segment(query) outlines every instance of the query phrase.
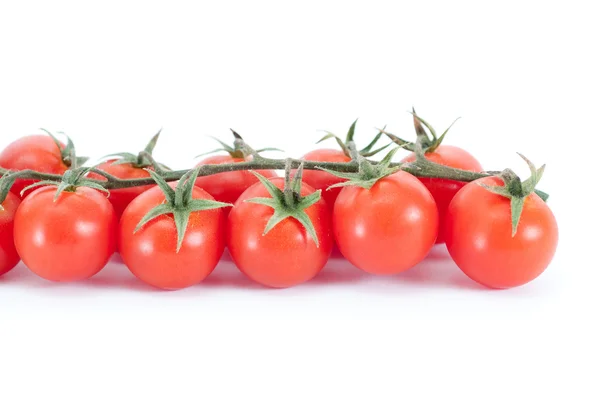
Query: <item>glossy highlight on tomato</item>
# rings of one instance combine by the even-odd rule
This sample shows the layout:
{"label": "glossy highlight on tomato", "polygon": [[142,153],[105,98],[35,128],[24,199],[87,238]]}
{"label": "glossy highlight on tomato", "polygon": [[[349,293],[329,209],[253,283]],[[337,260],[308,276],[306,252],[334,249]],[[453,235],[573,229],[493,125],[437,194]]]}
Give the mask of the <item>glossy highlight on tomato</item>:
{"label": "glossy highlight on tomato", "polygon": [[[207,176],[198,177],[196,181],[196,186],[203,189],[211,195],[217,201],[233,204],[246,189],[256,183],[256,178],[249,170],[241,170],[237,171],[225,172]],[[218,155],[209,157],[202,160],[198,165],[236,163],[247,161],[247,159],[233,157],[228,154],[226,155]],[[268,178],[276,177],[278,175],[272,170],[255,170],[260,174]],[[231,208],[224,208],[226,215]]]}
{"label": "glossy highlight on tomato", "polygon": [[17,209],[21,202],[15,194],[9,192],[3,203],[0,203],[1,207],[0,208],[0,276],[14,268],[20,259],[14,244],[14,219]]}
{"label": "glossy highlight on tomato", "polygon": [[[222,255],[225,244],[225,216],[222,208],[191,212],[181,249],[177,253],[177,230],[172,214],[162,215],[148,222],[138,231],[134,233],[136,226],[150,210],[165,201],[165,195],[159,187],[153,187],[133,200],[121,217],[119,229],[119,249],[124,262],[133,274],[144,282],[161,289],[174,290],[189,287],[202,281],[214,270]],[[201,188],[193,187],[192,198],[212,200],[215,199]],[[171,181],[170,186],[175,188],[177,183]]]}
{"label": "glossy highlight on tomato", "polygon": [[[62,175],[69,167],[64,163],[60,149],[52,138],[46,135],[31,135],[20,138],[8,145],[0,154],[0,167],[10,170],[31,170],[46,173]],[[23,189],[37,181],[35,180],[17,179],[11,188],[11,192],[20,197]],[[23,194],[24,197],[32,193],[32,189]]]}
{"label": "glossy highlight on tomato", "polygon": [[117,220],[112,206],[103,193],[89,187],[79,187],[73,192],[64,190],[55,200],[56,186],[46,186],[35,191],[25,198],[18,208],[15,216],[14,229],[15,246],[25,265],[36,274],[43,278],[53,281],[67,282],[83,280],[93,276],[105,266],[115,249]]}
{"label": "glossy highlight on tomato", "polygon": [[369,273],[383,275],[400,273],[414,266],[425,257],[435,242],[438,229],[438,214],[435,202],[431,194],[417,178],[402,170],[378,180],[369,190],[359,186],[347,186],[342,189],[335,203],[333,214],[333,229],[336,243],[344,257],[357,267]]}
{"label": "glossy highlight on tomato", "polygon": [[510,200],[487,190],[479,184],[490,186],[503,186],[504,182],[499,177],[487,177],[467,184],[455,197],[449,205],[446,229],[446,245],[452,258],[463,272],[473,280],[487,287],[500,289],[520,286],[538,277],[547,267],[553,258],[558,242],[558,229],[555,217],[545,202],[537,194],[530,194],[525,200],[524,206],[515,236],[511,236],[512,229]]}
{"label": "glossy highlight on tomato", "polygon": [[[325,265],[329,257],[333,244],[328,207],[322,198],[316,203],[306,209],[306,213],[314,225],[319,245],[314,241],[301,223],[293,218],[289,217],[281,221],[264,236],[265,226],[275,211],[271,207],[246,201],[247,199],[259,197],[271,197],[263,184],[259,182],[250,187],[239,197],[229,215],[227,226],[227,244],[234,262],[241,272],[251,279],[265,286],[279,288],[290,287],[308,281],[318,274]],[[300,192],[303,197],[316,191],[303,182]],[[284,188],[284,179],[279,177],[270,179],[278,188]]]}
{"label": "glossy highlight on tomato", "polygon": [[[445,229],[446,217],[448,206],[454,196],[466,183],[459,181],[436,178],[419,178],[431,193],[435,200],[438,209],[440,226],[436,243],[443,243],[445,240]],[[447,145],[441,145],[432,152],[426,152],[425,157],[432,162],[443,165],[463,170],[478,172],[483,171],[481,164],[469,153],[463,149],[458,147]],[[414,152],[403,159],[402,162],[413,162],[416,158]]]}

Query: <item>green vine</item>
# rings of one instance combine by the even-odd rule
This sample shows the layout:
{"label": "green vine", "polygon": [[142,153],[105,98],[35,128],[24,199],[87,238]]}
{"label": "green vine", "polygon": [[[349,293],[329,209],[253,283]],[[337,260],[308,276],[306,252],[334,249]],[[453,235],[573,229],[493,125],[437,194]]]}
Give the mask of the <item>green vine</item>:
{"label": "green vine", "polygon": [[[365,160],[366,156],[372,154],[372,149],[379,138],[384,134],[404,148],[415,150],[418,156],[413,163],[387,163],[392,159],[387,157],[383,160],[387,169],[402,170],[421,178],[437,178],[468,182],[498,174],[497,172],[473,172],[453,168],[434,163],[426,159],[422,154],[427,149],[404,140],[400,141],[394,139],[392,135],[382,130],[370,144],[361,151],[357,151],[353,141],[355,125],[355,121],[351,126],[344,143],[329,132],[327,138],[335,138],[340,141],[353,160],[347,163],[304,161],[297,159],[272,159],[263,156],[261,152],[253,149],[245,142],[239,134],[232,130],[235,140],[233,147],[222,143],[224,151],[237,154],[251,155],[250,159],[244,162],[202,165],[195,171],[199,177],[241,170],[278,170],[303,168],[309,170],[323,170],[335,173],[369,173],[369,169],[364,162],[377,167],[381,162],[370,160]],[[178,181],[191,170],[170,170],[156,162],[151,153],[158,138],[158,134],[153,137],[147,148],[137,156],[120,153],[126,162],[134,162],[139,165],[151,165],[164,181]],[[106,180],[95,180],[82,176],[78,176],[78,183],[82,184],[93,183],[99,187],[109,190],[157,184],[153,177],[134,179],[121,179],[110,174],[93,168],[92,171],[103,176]],[[32,170],[10,171],[0,167],[0,176],[10,175],[9,181],[5,181],[5,186],[17,179],[43,180],[60,183],[63,179],[62,175],[44,173]],[[536,189],[533,191],[545,201],[549,197],[546,193]],[[416,128],[423,121],[414,114]],[[74,151],[72,144],[65,149],[69,148],[69,154],[74,157]],[[446,135],[445,131],[439,138],[434,134],[438,142]],[[374,150],[378,152],[388,145]],[[0,199],[0,203],[4,200],[5,194]],[[84,159],[75,157],[78,162]]]}

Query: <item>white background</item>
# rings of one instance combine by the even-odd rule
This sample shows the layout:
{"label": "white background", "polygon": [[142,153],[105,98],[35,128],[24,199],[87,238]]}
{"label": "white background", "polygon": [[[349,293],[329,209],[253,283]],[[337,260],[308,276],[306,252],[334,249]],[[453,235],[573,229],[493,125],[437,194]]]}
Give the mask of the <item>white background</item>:
{"label": "white background", "polygon": [[519,151],[548,168],[540,187],[552,194],[549,203],[560,225],[560,244],[555,258],[545,274],[527,286],[506,291],[486,291],[468,280],[449,259],[443,247],[437,247],[425,262],[400,276],[383,278],[365,275],[337,258],[311,283],[285,290],[263,289],[245,280],[226,257],[205,283],[180,292],[160,292],[146,288],[115,261],[88,282],[70,285],[51,284],[34,276],[21,264],[0,280],[0,396],[253,396],[454,396],[542,396],[552,390],[560,396],[598,397],[598,273],[597,246],[598,201],[594,200],[599,104],[598,22],[594,2],[423,2],[148,2],[1,2],[0,7],[0,147],[41,127],[70,133],[81,153],[97,157],[113,151],[139,151],[153,133],[164,128],[155,156],[177,169],[193,165],[193,156],[215,147],[207,134],[228,138],[228,128],[235,128],[254,146],[277,146],[296,157],[313,148],[322,128],[343,134],[357,116],[359,142],[385,124],[396,134],[411,138],[410,106],[441,130],[461,115],[447,141],[473,152],[488,170],[512,167],[524,176],[527,169],[514,152]]}

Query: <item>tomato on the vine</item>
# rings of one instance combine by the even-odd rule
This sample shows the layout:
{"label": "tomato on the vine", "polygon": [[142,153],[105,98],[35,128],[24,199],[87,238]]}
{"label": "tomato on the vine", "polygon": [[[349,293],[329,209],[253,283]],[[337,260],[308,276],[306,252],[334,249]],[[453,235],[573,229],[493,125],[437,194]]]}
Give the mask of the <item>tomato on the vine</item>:
{"label": "tomato on the vine", "polygon": [[[227,203],[234,203],[244,191],[256,182],[256,178],[249,170],[239,170],[199,177],[196,182],[196,186],[208,192],[215,200]],[[233,157],[228,154],[226,155],[217,155],[206,158],[199,162],[197,166],[212,164],[212,165],[219,164],[236,163],[248,161],[251,158],[245,158]],[[257,170],[257,172],[268,178],[276,177],[278,175],[272,170]],[[228,212],[229,208],[224,210]]]}
{"label": "tomato on the vine", "polygon": [[[344,181],[344,180],[324,171],[316,170],[304,170],[303,182],[317,190],[321,189],[323,198],[328,205],[331,210],[342,187],[327,189],[333,185]],[[350,162],[351,158],[345,154],[342,150],[330,149],[316,149],[305,154],[301,159],[309,161],[343,163]]]}
{"label": "tomato on the vine", "polygon": [[[161,130],[153,136],[144,149],[137,156],[131,153],[125,152],[118,153],[106,156],[113,158],[106,161],[94,168],[121,179],[136,179],[149,178],[150,174],[145,169],[153,167],[153,160],[152,155],[160,135]],[[142,185],[133,187],[114,189],[110,190],[109,200],[112,204],[119,219],[123,212],[130,202],[135,198],[152,187],[151,185]],[[106,180],[106,177],[95,173],[90,173],[89,178],[102,180]],[[160,163],[157,167],[164,167]]]}
{"label": "tomato on the vine", "polygon": [[534,192],[524,198],[522,209],[514,236],[511,233],[512,216],[511,199],[492,192],[482,186],[495,187],[505,187],[504,181],[498,177],[487,177],[469,183],[459,191],[449,205],[446,226],[446,245],[452,258],[464,273],[476,282],[492,288],[508,288],[522,285],[536,278],[546,269],[554,255],[558,241],[558,227],[553,214],[545,202]]}
{"label": "tomato on the vine", "polygon": [[[115,177],[122,179],[138,179],[151,177],[145,169],[137,167],[129,163],[118,163],[117,160],[109,160],[95,167],[98,169],[108,173]],[[125,209],[129,204],[135,198],[152,187],[151,185],[144,185],[129,188],[111,189],[109,199],[115,210],[115,212],[118,218],[122,215]],[[90,178],[98,179],[101,180],[105,178],[95,173],[90,173]]]}
{"label": "tomato on the vine", "polygon": [[[349,147],[354,140],[354,136],[357,120],[355,120],[351,125],[344,141],[339,137],[332,133],[327,133],[318,143],[331,138],[335,139],[341,149],[317,149],[309,152],[302,156],[301,160],[320,162],[343,163],[347,163],[352,160],[350,155],[351,151]],[[335,201],[341,190],[341,187],[328,188],[333,185],[341,183],[344,179],[331,174],[325,171],[315,170],[304,170],[303,182],[318,190],[322,190],[322,196],[332,212]],[[389,146],[389,144],[374,150],[373,148],[383,133],[379,132],[366,147],[357,152],[365,158],[375,155]]]}
{"label": "tomato on the vine", "polygon": [[[202,189],[194,186],[197,170],[182,177],[179,183],[173,182],[167,183],[156,173],[150,172],[158,185],[135,198],[125,210],[120,220],[119,233],[119,249],[124,262],[133,274],[141,280],[157,288],[172,290],[185,288],[201,282],[214,270],[224,250],[225,240],[225,216],[222,208],[227,204],[214,201],[212,196]],[[179,196],[173,188],[182,192]]]}
{"label": "tomato on the vine", "polygon": [[[386,132],[387,136],[402,147],[415,152],[420,149],[427,160],[434,163],[462,170],[477,172],[483,171],[481,164],[468,152],[461,148],[449,145],[441,145],[453,123],[438,137],[434,128],[428,123],[417,115],[413,108],[413,121],[418,140],[413,143]],[[445,239],[445,228],[447,208],[454,195],[467,183],[459,181],[440,178],[431,178],[419,177],[420,181],[424,184],[434,197],[439,212],[439,230],[436,243],[443,243]],[[417,161],[417,155],[413,153],[404,158],[401,162],[410,163]],[[425,126],[429,132],[425,131]]]}
{"label": "tomato on the vine", "polygon": [[[59,147],[54,139],[47,135],[33,135],[23,137],[9,144],[0,154],[0,167],[10,170],[24,170],[28,169],[44,173],[58,174],[61,175],[70,167],[65,162],[63,157],[64,155],[61,150],[65,148],[64,144],[60,143],[61,147]],[[32,180],[17,179],[10,190],[19,197],[22,190],[36,181]],[[30,190],[23,195],[31,194]]]}
{"label": "tomato on the vine", "polygon": [[261,181],[248,188],[239,198],[230,213],[227,224],[227,244],[234,262],[241,272],[251,279],[266,286],[280,288],[293,286],[310,280],[325,266],[331,251],[333,243],[330,228],[330,215],[327,205],[317,192],[307,184],[296,182],[295,191],[287,203],[284,199],[284,195],[281,190],[285,185],[285,180],[279,177],[268,180],[260,175]]}
{"label": "tomato on the vine", "polygon": [[[199,177],[196,181],[196,186],[200,187],[210,194],[218,201],[233,204],[240,196],[244,191],[255,183],[256,179],[250,170],[237,170]],[[234,137],[234,143],[233,147],[228,145],[219,139],[214,138],[222,147],[204,154],[224,151],[228,153],[225,155],[217,155],[206,158],[199,162],[196,167],[204,165],[214,165],[245,162],[253,160],[253,153],[257,154],[264,151],[278,150],[274,148],[268,148],[260,149],[255,151],[250,149],[239,134],[231,129]],[[272,170],[256,170],[256,172],[268,178],[276,177],[278,175]],[[224,208],[225,214],[229,214],[230,208]]]}
{"label": "tomato on the vine", "polygon": [[[126,180],[144,178],[150,178],[150,173],[145,169],[149,168],[152,169],[156,163],[152,157],[153,152],[161,132],[160,130],[150,140],[144,149],[137,155],[127,152],[121,152],[106,156],[116,159],[110,159],[94,168],[118,178]],[[129,203],[143,192],[145,192],[153,186],[151,185],[140,185],[135,187],[125,188],[111,189],[109,198],[108,199],[115,209],[119,219],[129,204]],[[96,173],[90,173],[89,177],[100,180],[105,180],[107,178]],[[159,164],[155,167],[160,167],[165,168],[165,166]]]}
{"label": "tomato on the vine", "polygon": [[0,205],[0,276],[14,268],[20,259],[14,244],[14,222],[15,214],[20,203],[19,197],[9,191],[5,199]]}
{"label": "tomato on the vine", "polygon": [[104,193],[87,186],[72,187],[57,194],[58,186],[47,186],[36,190],[26,197],[18,208],[15,216],[14,229],[15,246],[22,260],[29,269],[41,277],[53,281],[69,282],[86,279],[94,275],[104,267],[115,250],[117,221],[113,208]]}
{"label": "tomato on the vine", "polygon": [[[448,206],[454,196],[466,183],[460,181],[436,178],[418,178],[431,193],[435,200],[438,210],[440,227],[436,243],[442,243],[446,240],[444,231]],[[478,172],[484,171],[479,162],[468,152],[461,148],[448,145],[441,145],[432,152],[425,152],[425,158],[435,163],[463,170]],[[417,159],[414,153],[404,158],[402,162],[412,162]]]}
{"label": "tomato on the vine", "polygon": [[345,186],[340,193],[334,205],[333,218],[333,229],[336,242],[343,256],[357,267],[369,273],[382,275],[399,273],[413,267],[425,257],[435,242],[438,230],[438,214],[434,199],[431,194],[417,178],[402,170],[378,179],[370,188],[353,185]]}

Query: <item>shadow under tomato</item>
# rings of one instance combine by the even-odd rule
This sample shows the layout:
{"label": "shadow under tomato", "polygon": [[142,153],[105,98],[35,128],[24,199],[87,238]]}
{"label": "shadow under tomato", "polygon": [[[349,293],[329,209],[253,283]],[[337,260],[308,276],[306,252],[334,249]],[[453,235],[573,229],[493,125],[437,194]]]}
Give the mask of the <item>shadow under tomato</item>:
{"label": "shadow under tomato", "polygon": [[444,287],[474,290],[490,290],[469,279],[454,263],[450,257],[444,245],[436,245],[422,262],[410,269],[393,277],[403,284],[417,286],[421,285],[429,287]]}
{"label": "shadow under tomato", "polygon": [[119,262],[111,261],[106,267],[97,274],[88,280],[76,283],[78,285],[89,288],[100,289],[123,289],[142,292],[161,292],[166,290],[158,289],[143,282],[133,275],[126,266],[125,264]]}
{"label": "shadow under tomato", "polygon": [[[436,245],[428,256],[418,265],[400,274],[389,276],[374,276],[360,270],[342,258],[337,258],[334,254],[322,271],[311,280],[300,286],[321,288],[330,285],[366,285],[367,291],[376,288],[379,292],[382,287],[385,292],[390,285],[423,288],[447,288],[475,290],[489,290],[468,278],[451,260],[444,245]],[[123,263],[119,255],[115,254],[105,268],[93,277],[85,281],[63,284],[45,280],[32,273],[23,263],[18,264],[13,270],[0,277],[0,284],[47,290],[61,294],[80,294],[82,290],[106,290],[117,289],[141,292],[170,292],[149,286],[135,277]],[[274,289],[263,286],[247,278],[234,264],[227,249],[214,272],[199,284],[183,290],[199,293],[203,290],[221,289],[225,288],[274,291],[284,291],[295,288],[281,289]],[[378,280],[385,281],[385,287],[379,284]],[[69,289],[62,289],[68,285]]]}
{"label": "shadow under tomato", "polygon": [[213,272],[203,281],[196,287],[218,288],[229,287],[254,290],[269,289],[249,279],[240,271],[237,268],[229,258],[229,262],[224,256]]}
{"label": "shadow under tomato", "polygon": [[355,267],[344,259],[337,259],[332,257],[320,273],[316,275],[313,279],[306,283],[310,285],[324,285],[347,284],[357,284],[371,277],[368,274]]}
{"label": "shadow under tomato", "polygon": [[[0,278],[0,283],[4,283],[29,288],[60,292],[66,294],[83,290],[93,290],[100,289],[104,290],[117,289],[124,289],[138,291],[159,291],[138,280],[128,269],[124,264],[111,260],[100,272],[89,279],[83,281],[64,283],[49,281],[42,278],[36,275],[25,266],[22,262],[18,264],[16,268],[4,276]],[[62,289],[67,286],[69,289]]]}

